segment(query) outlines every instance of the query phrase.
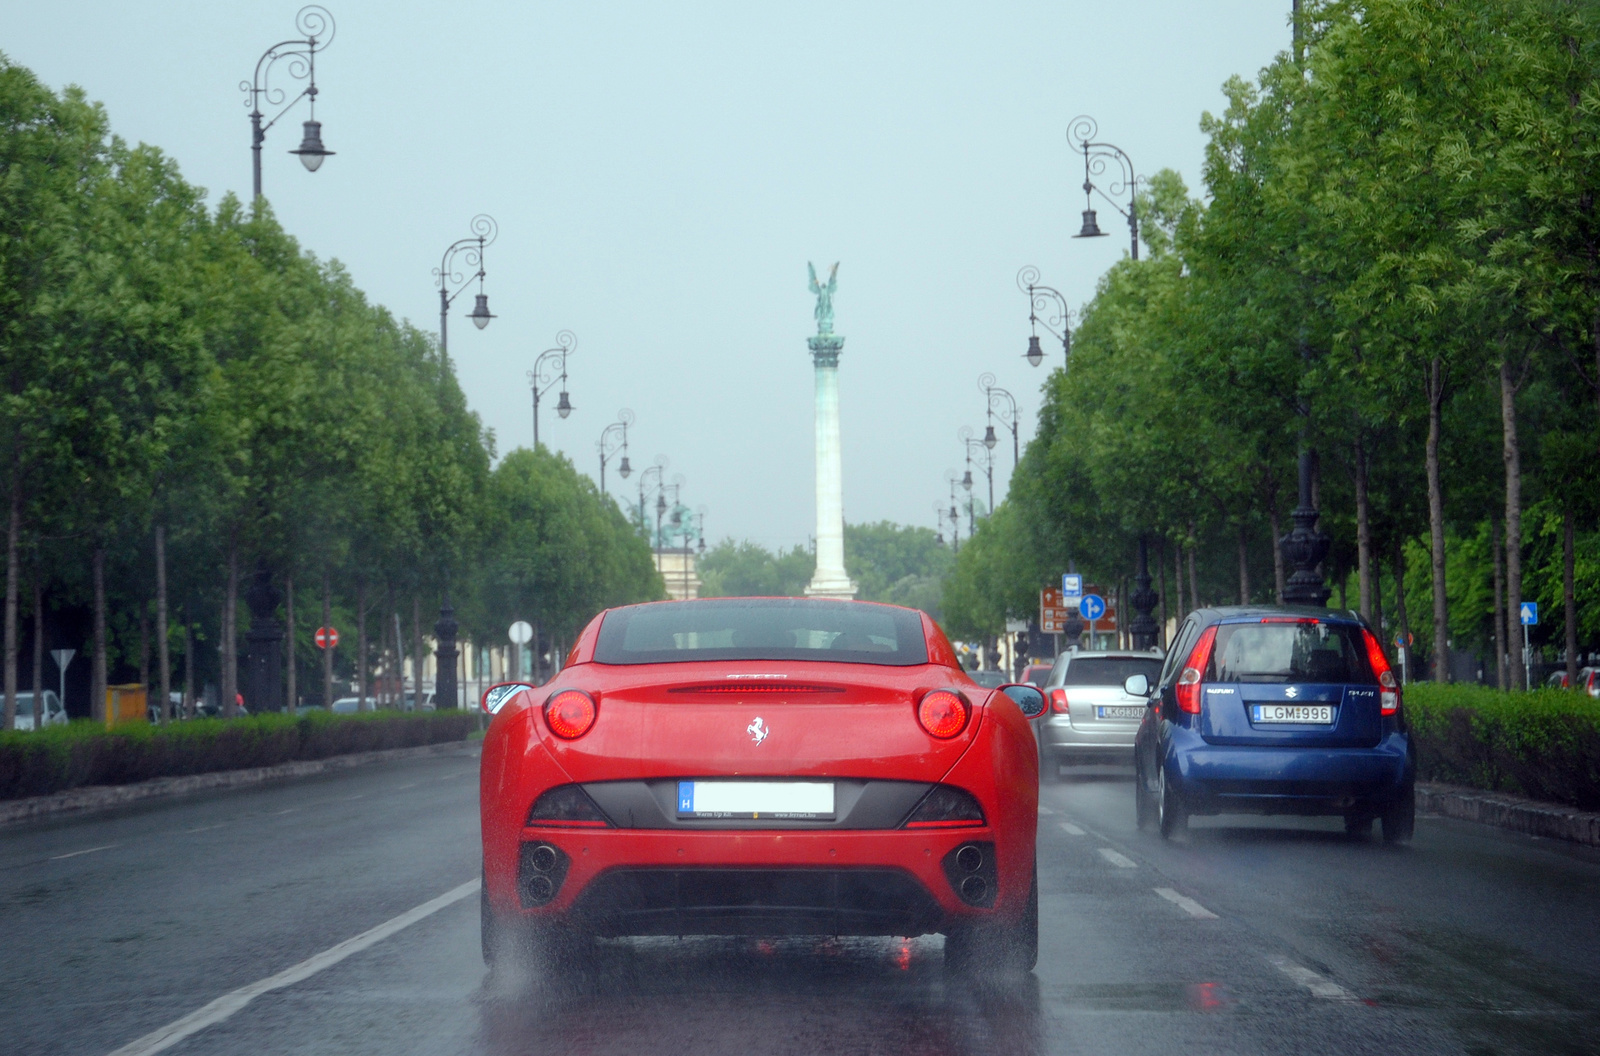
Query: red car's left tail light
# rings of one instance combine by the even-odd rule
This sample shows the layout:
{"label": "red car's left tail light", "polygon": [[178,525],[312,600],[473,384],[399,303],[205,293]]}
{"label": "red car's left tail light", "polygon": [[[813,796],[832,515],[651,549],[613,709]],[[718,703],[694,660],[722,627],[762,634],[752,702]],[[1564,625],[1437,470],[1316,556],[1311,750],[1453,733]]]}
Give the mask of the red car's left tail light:
{"label": "red car's left tail light", "polygon": [[966,727],[969,716],[969,707],[964,697],[958,692],[948,689],[937,689],[926,694],[919,703],[917,713],[919,721],[927,733],[938,739],[948,739],[956,736]]}
{"label": "red car's left tail light", "polygon": [[589,694],[579,690],[569,689],[554,693],[544,704],[544,714],[550,730],[562,739],[573,739],[583,736],[595,723],[597,716],[597,704]]}

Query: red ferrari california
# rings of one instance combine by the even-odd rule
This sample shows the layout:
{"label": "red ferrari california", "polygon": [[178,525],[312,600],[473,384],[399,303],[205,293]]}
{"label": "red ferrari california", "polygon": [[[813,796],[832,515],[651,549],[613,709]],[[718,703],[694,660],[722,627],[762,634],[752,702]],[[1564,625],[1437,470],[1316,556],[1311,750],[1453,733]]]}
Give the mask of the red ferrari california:
{"label": "red ferrari california", "polygon": [[814,599],[742,598],[641,604],[604,611],[583,630],[561,672],[546,686],[504,683],[485,692],[482,706],[493,715],[484,743],[480,779],[483,851],[482,931],[485,960],[494,969],[532,951],[558,949],[593,936],[678,935],[945,935],[946,964],[985,970],[1031,970],[1037,958],[1037,751],[1028,720],[1045,706],[1036,686],[979,687],[966,677],[940,628],[920,611],[873,603]]}

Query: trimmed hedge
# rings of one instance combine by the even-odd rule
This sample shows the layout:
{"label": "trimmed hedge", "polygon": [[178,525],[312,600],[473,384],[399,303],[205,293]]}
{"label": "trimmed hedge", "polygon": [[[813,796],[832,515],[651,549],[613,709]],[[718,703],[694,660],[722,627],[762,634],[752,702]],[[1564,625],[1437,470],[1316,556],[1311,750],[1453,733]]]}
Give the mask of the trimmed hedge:
{"label": "trimmed hedge", "polygon": [[161,726],[129,725],[108,731],[93,722],[81,721],[36,732],[0,732],[0,800],[42,795],[84,786],[127,784],[155,778],[261,767],[367,751],[402,748],[464,740],[477,728],[476,714],[467,710],[418,714],[379,712],[355,715],[332,715],[320,712],[302,716],[271,714],[231,719],[198,719]]}
{"label": "trimmed hedge", "polygon": [[1520,795],[1588,810],[1600,810],[1600,702],[1576,691],[1545,689],[1507,694],[1482,686],[1418,683],[1405,687],[1405,710],[1419,750],[1419,776],[1431,780]]}

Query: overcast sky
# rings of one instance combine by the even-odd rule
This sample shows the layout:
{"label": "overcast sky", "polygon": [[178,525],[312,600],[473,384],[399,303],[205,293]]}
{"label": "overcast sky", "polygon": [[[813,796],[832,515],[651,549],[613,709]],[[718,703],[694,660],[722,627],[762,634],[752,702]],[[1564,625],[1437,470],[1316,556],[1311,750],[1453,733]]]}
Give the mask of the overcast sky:
{"label": "overcast sky", "polygon": [[[1107,239],[1078,241],[1082,170],[1064,134],[1071,117],[1087,112],[1146,174],[1170,166],[1199,186],[1201,112],[1222,107],[1221,84],[1233,73],[1251,77],[1287,44],[1289,0],[1060,0],[1044,3],[572,3],[328,0],[338,34],[318,63],[319,116],[332,158],[313,176],[285,152],[298,144],[304,103],[267,135],[264,190],[288,230],[317,255],[340,259],[372,298],[429,330],[438,327],[432,268],[478,212],[495,216],[501,233],[487,255],[487,292],[498,319],[479,333],[462,317],[472,298],[457,302],[449,347],[469,400],[505,450],[532,443],[527,368],[563,328],[579,337],[570,365],[571,417],[560,421],[546,401],[541,437],[597,477],[596,438],[623,406],[638,415],[629,443],[635,467],[666,454],[690,507],[706,506],[706,533],[780,546],[806,542],[814,527],[811,364],[804,339],[815,330],[805,265],[840,262],[835,327],[848,338],[840,363],[846,519],[932,525],[948,472],[965,466],[958,428],[986,424],[977,375],[990,370],[1020,401],[1023,444],[1031,434],[1045,370],[1026,364],[1027,306],[1014,281],[1019,267],[1032,263],[1077,306],[1090,298],[1098,274],[1128,250],[1123,220],[1102,206]],[[0,49],[57,88],[76,83],[106,106],[118,134],[162,146],[211,197],[250,193],[248,112],[238,86],[270,44],[294,36],[294,1],[0,0]],[[996,449],[996,493],[1003,495],[1012,466],[1008,442]]]}

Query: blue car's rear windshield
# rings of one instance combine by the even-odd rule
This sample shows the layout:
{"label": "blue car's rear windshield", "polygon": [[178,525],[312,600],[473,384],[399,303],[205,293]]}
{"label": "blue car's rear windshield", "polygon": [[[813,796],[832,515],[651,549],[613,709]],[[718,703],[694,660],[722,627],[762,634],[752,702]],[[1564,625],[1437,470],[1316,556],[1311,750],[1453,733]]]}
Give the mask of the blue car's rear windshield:
{"label": "blue car's rear windshield", "polygon": [[1340,683],[1373,684],[1377,681],[1368,662],[1361,628],[1347,623],[1307,622],[1274,622],[1220,623],[1205,681],[1253,683]]}
{"label": "blue car's rear windshield", "polygon": [[867,603],[804,599],[714,599],[624,607],[607,614],[600,628],[594,658],[599,663],[623,665],[727,660],[812,660],[908,667],[929,662],[919,612]]}

